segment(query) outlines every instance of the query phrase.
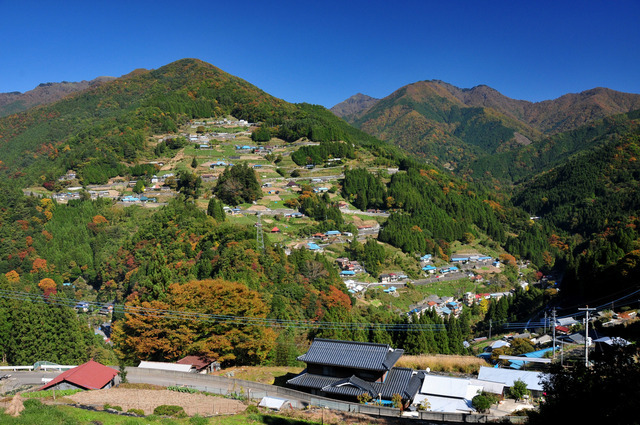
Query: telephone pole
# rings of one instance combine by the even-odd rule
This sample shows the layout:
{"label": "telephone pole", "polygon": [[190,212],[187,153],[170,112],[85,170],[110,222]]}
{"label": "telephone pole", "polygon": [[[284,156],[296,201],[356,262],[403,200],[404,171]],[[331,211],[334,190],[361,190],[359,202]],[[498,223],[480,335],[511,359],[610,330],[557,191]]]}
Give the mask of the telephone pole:
{"label": "telephone pole", "polygon": [[256,225],[257,231],[257,236],[256,234],[257,242],[257,248],[262,252],[264,252],[265,247],[264,246],[264,238],[262,225],[261,220],[261,216],[259,212],[257,215],[258,220]]}
{"label": "telephone pole", "polygon": [[552,321],[553,341],[553,358],[555,361],[556,355],[556,311],[555,307],[552,311]]}
{"label": "telephone pole", "polygon": [[578,310],[587,312],[586,313],[585,322],[585,363],[586,367],[590,367],[589,364],[588,356],[589,348],[588,336],[589,318],[589,313],[590,311],[594,311],[597,309],[593,308],[589,308],[587,305],[586,308],[578,308]]}

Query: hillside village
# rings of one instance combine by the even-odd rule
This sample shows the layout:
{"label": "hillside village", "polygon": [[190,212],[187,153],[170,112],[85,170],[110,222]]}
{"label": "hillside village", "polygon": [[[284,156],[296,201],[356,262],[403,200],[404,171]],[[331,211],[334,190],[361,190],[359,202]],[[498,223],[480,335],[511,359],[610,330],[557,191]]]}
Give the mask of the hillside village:
{"label": "hillside village", "polygon": [[[466,289],[487,288],[491,277],[501,273],[498,251],[474,251],[464,247],[447,261],[425,254],[418,258],[407,258],[408,270],[393,268],[373,276],[366,270],[366,265],[340,255],[356,234],[359,241],[376,238],[384,220],[389,215],[387,211],[375,210],[360,211],[343,198],[339,190],[344,168],[371,162],[371,158],[363,157],[350,161],[330,157],[326,163],[299,167],[290,159],[292,152],[303,146],[317,146],[318,143],[301,141],[290,144],[273,138],[268,144],[257,144],[250,139],[256,124],[228,117],[223,119],[192,120],[178,135],[160,135],[153,138],[150,147],[180,137],[187,141],[184,147],[165,157],[153,158],[140,163],[152,165],[156,174],[144,176],[142,189],[137,194],[135,189],[139,179],[114,178],[104,185],[81,185],[75,170],[69,170],[57,180],[64,189],[51,193],[38,188],[26,189],[25,193],[50,197],[61,204],[84,197],[113,199],[120,207],[160,208],[178,195],[178,173],[183,170],[192,170],[201,180],[199,206],[204,209],[212,188],[223,171],[237,163],[243,163],[253,168],[261,183],[263,197],[252,204],[224,207],[230,221],[254,223],[258,232],[266,233],[271,241],[283,245],[288,253],[293,249],[306,249],[314,253],[322,253],[333,258],[348,291],[357,298],[365,298],[368,289],[379,288],[393,299],[401,300],[408,287],[425,287],[420,292],[423,296],[419,299],[414,295],[400,303],[398,314],[420,314],[427,309],[432,309],[443,317],[460,314],[463,304],[470,306],[481,297],[498,300],[504,293],[500,291],[488,291],[481,293],[445,289],[440,295],[429,292],[429,286],[463,281]],[[338,206],[344,217],[353,224],[354,232],[334,230],[302,236],[298,230],[313,221],[298,211],[287,206],[287,201],[299,196],[304,188],[310,188],[315,194],[325,194]],[[384,168],[386,175],[392,175],[397,169]],[[521,274],[527,269],[526,262],[520,265]],[[380,167],[372,167],[371,171],[378,172]],[[193,160],[198,164],[195,168],[191,167]],[[523,288],[529,283],[522,281]]]}
{"label": "hillside village", "polygon": [[[61,204],[78,199],[111,199],[123,208],[158,208],[179,195],[177,186],[179,171],[192,170],[201,180],[201,198],[196,201],[203,210],[217,180],[225,169],[241,163],[249,165],[259,177],[263,197],[255,203],[224,207],[228,220],[254,224],[258,240],[263,233],[274,243],[283,245],[287,254],[299,249],[323,254],[331,258],[348,291],[358,304],[384,306],[411,321],[431,312],[444,319],[459,318],[464,310],[514,295],[515,290],[498,283],[508,255],[480,245],[459,246],[450,258],[438,258],[426,253],[416,257],[405,256],[402,261],[383,265],[382,272],[372,275],[364,263],[347,257],[345,248],[355,240],[376,239],[388,212],[374,209],[359,211],[341,195],[340,186],[344,168],[367,160],[347,161],[333,157],[325,163],[298,167],[289,157],[299,146],[313,146],[318,144],[305,142],[289,144],[274,139],[267,145],[257,145],[251,141],[251,122],[229,119],[194,121],[179,135],[189,142],[171,156],[155,158],[145,163],[155,168],[155,174],[136,179],[115,178],[103,185],[81,185],[73,169],[58,178],[61,190],[50,194],[34,187],[24,192],[38,196],[47,196]],[[472,399],[479,394],[489,394],[492,401],[506,400],[516,381],[523,381],[532,398],[514,404],[502,411],[497,403],[489,411],[496,415],[507,414],[512,410],[534,408],[542,396],[541,375],[534,363],[585,344],[606,347],[613,339],[597,334],[586,338],[575,319],[568,317],[534,323],[521,329],[524,333],[488,334],[465,342],[465,347],[487,362],[475,376],[452,377],[424,370],[394,367],[404,352],[388,345],[317,339],[299,360],[308,364],[304,372],[286,382],[288,387],[315,395],[359,404],[370,403],[389,408],[402,408],[407,418],[425,418],[425,412],[480,414]],[[330,230],[307,234],[299,231],[313,221],[286,203],[309,189],[332,200],[352,225],[353,231]],[[219,361],[188,356],[174,363],[142,361],[137,369],[216,375],[221,369]],[[102,318],[94,323],[94,332],[110,344],[114,302],[102,303],[90,299],[74,305],[78,314]],[[513,264],[520,275],[516,286],[525,291],[531,286],[557,291],[553,277],[544,277],[529,268],[528,261]],[[91,387],[67,378],[66,371],[40,389],[87,389]],[[519,360],[499,360],[499,356],[513,344],[520,346],[520,340],[533,347]],[[105,389],[119,382],[111,368],[103,372],[90,372],[104,375],[106,384],[97,386]],[[380,364],[363,365],[359,361],[374,356]],[[153,139],[158,145],[176,136],[158,136]],[[78,368],[101,370],[99,366],[86,364]],[[622,313],[609,321],[624,320]],[[398,169],[383,169],[388,176]],[[76,286],[69,281],[63,285]]]}

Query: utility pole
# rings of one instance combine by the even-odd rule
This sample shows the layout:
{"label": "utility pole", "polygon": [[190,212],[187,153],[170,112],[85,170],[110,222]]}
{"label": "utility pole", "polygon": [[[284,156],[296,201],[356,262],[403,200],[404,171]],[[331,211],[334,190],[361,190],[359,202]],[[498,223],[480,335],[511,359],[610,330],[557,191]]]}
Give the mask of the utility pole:
{"label": "utility pole", "polygon": [[264,238],[262,225],[261,220],[261,216],[259,212],[257,215],[258,220],[256,225],[257,231],[257,236],[256,234],[257,242],[257,248],[263,253],[265,248],[264,245]]}
{"label": "utility pole", "polygon": [[586,308],[579,308],[578,310],[587,312],[586,313],[585,322],[585,363],[586,367],[589,367],[588,355],[589,349],[588,337],[589,317],[589,313],[590,311],[594,311],[597,309],[593,308],[589,308],[587,305]]}
{"label": "utility pole", "polygon": [[555,307],[552,311],[552,317],[553,323],[552,321],[553,330],[552,328],[553,334],[553,358],[555,361],[556,353],[556,311]]}

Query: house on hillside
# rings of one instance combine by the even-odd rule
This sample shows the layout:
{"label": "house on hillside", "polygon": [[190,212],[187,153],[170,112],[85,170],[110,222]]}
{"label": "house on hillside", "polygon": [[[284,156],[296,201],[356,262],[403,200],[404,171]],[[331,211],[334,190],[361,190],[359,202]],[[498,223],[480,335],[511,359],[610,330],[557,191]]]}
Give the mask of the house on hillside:
{"label": "house on hillside", "polygon": [[430,406],[429,410],[435,412],[451,412],[470,413],[476,411],[472,406],[472,399],[479,393],[483,391],[483,385],[479,384],[477,380],[436,375],[427,373],[424,376],[422,384],[418,394],[414,397],[413,404],[419,406],[426,399]]}
{"label": "house on hillside", "polygon": [[542,381],[550,375],[544,373],[501,368],[481,366],[478,376],[478,380],[500,383],[507,387],[512,387],[515,381],[520,380],[524,382],[535,397],[541,395],[544,390]]}
{"label": "house on hillside", "polygon": [[39,389],[41,390],[52,389],[58,390],[75,389],[89,390],[100,389],[107,389],[112,387],[116,382],[116,378],[119,373],[116,369],[110,368],[92,360],[74,368],[66,371],[62,373]]}
{"label": "house on hillside", "polygon": [[313,394],[350,401],[355,401],[359,395],[366,393],[385,404],[389,404],[394,394],[400,394],[404,400],[411,401],[420,387],[420,377],[411,369],[393,367],[404,351],[400,349],[393,349],[389,345],[370,343],[323,339],[315,339],[307,353],[297,358],[307,364],[307,368],[298,376],[287,381],[288,385]]}
{"label": "house on hillside", "polygon": [[187,356],[177,361],[176,363],[182,365],[191,365],[191,371],[198,373],[209,373],[220,370],[220,363],[208,358],[199,356],[195,356]]}

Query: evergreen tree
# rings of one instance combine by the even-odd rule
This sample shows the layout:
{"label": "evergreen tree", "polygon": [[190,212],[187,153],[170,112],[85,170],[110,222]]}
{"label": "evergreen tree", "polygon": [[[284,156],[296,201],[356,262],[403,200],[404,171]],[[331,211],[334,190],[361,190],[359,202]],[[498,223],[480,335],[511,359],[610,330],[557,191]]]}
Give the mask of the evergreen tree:
{"label": "evergreen tree", "polygon": [[219,201],[214,198],[210,198],[207,208],[207,214],[212,217],[217,221],[221,222],[226,220],[226,213],[223,206],[222,202]]}

